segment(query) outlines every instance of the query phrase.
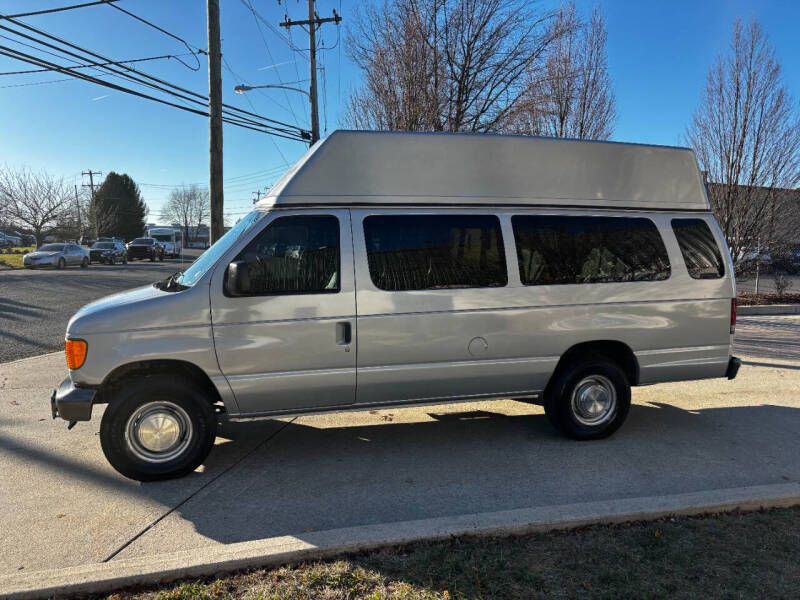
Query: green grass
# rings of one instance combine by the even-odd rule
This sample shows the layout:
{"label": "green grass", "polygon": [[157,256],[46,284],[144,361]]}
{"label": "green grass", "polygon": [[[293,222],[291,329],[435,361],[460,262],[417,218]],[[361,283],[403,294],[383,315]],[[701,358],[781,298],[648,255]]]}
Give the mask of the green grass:
{"label": "green grass", "polygon": [[0,254],[0,263],[3,263],[14,268],[22,268],[22,259],[24,254],[35,250],[35,247],[18,247],[9,250],[3,250]]}
{"label": "green grass", "polygon": [[472,599],[584,598],[588,599],[655,598],[795,598],[800,594],[800,507],[748,513],[736,513],[694,518],[682,518],[499,538],[459,538],[437,543],[420,543],[325,561],[271,569],[256,569],[216,579],[195,580],[146,590],[128,590],[109,597],[115,600],[212,600],[230,598],[253,600],[310,599],[375,600],[383,599],[416,600],[457,598]]}

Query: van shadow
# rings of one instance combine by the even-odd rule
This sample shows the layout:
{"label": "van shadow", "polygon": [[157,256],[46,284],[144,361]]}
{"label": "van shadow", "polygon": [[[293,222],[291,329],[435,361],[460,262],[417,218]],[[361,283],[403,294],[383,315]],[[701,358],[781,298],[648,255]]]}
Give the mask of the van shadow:
{"label": "van shadow", "polygon": [[[16,437],[0,435],[0,454],[36,464],[38,471],[79,482],[104,502],[160,503],[169,514],[138,539],[135,548],[163,552],[206,545],[208,539],[227,544],[285,535],[303,539],[307,533],[348,527],[541,506],[800,481],[800,462],[797,457],[800,409],[769,405],[689,411],[669,405],[634,405],[625,426],[610,439],[580,443],[555,433],[539,408],[531,406],[529,414],[503,414],[504,403],[497,403],[498,410],[448,412],[445,407],[387,410],[299,418],[292,421],[230,422],[222,424],[216,446],[201,469],[181,479],[155,483],[139,483],[121,478],[105,463],[93,433],[83,436],[69,452]],[[418,422],[398,422],[411,409]]]}
{"label": "van shadow", "polygon": [[[225,544],[291,534],[302,539],[305,532],[363,525],[549,505],[800,481],[800,463],[797,459],[797,433],[800,429],[800,409],[775,406],[760,406],[689,411],[664,405],[634,405],[626,425],[609,440],[579,443],[556,434],[542,414],[511,416],[495,412],[431,413],[431,421],[316,427],[314,418],[288,424],[270,442],[256,449],[247,459],[177,509],[177,517],[191,523],[197,533]],[[251,437],[256,424],[226,424],[223,434],[226,438]],[[158,486],[142,486],[143,493]],[[213,452],[208,464],[217,460]]]}

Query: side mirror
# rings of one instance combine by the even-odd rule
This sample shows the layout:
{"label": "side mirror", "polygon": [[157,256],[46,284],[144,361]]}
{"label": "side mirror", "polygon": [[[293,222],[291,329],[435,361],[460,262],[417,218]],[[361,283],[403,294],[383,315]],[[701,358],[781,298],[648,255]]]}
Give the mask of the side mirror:
{"label": "side mirror", "polygon": [[246,261],[239,261],[230,262],[227,271],[227,275],[225,285],[226,293],[231,296],[240,296],[249,294],[251,290],[251,285],[248,266]]}

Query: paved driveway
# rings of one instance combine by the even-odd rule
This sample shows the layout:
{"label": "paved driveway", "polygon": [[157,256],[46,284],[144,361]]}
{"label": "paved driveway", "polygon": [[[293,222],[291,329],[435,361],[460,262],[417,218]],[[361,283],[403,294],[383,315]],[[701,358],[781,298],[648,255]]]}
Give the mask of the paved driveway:
{"label": "paved driveway", "polygon": [[62,270],[47,269],[37,270],[0,270],[0,363],[62,349],[66,326],[71,316],[84,305],[101,297],[128,289],[150,284],[186,267],[200,251],[187,250],[185,260],[175,259],[162,262],[137,261],[124,265],[107,266],[94,263],[87,269],[72,267]]}
{"label": "paved driveway", "polygon": [[0,534],[0,574],[31,571],[271,537],[362,525],[599,500],[609,500],[800,481],[800,462],[797,458],[800,424],[800,317],[741,318],[736,345],[747,361],[736,381],[714,380],[634,389],[634,406],[626,424],[612,439],[580,444],[555,435],[539,407],[512,400],[373,411],[224,425],[208,462],[191,476],[171,482],[141,484],[119,477],[104,461],[97,434],[100,415],[68,432],[65,423],[49,419],[48,391],[64,374],[63,356],[51,355],[0,366],[0,510],[4,517]]}

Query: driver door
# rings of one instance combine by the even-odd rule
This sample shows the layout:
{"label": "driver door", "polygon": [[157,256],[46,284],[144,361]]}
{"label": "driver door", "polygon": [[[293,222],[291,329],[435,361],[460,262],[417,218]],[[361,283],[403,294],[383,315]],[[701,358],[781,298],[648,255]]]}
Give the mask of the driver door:
{"label": "driver door", "polygon": [[211,284],[212,329],[218,362],[233,391],[242,414],[260,414],[278,411],[285,412],[353,404],[355,400],[356,372],[355,297],[353,257],[349,210],[298,210],[276,212],[268,217],[263,227],[238,254],[234,260],[247,262],[251,291],[245,296],[229,296],[225,290],[226,264],[217,270]]}

